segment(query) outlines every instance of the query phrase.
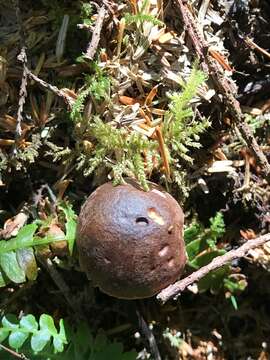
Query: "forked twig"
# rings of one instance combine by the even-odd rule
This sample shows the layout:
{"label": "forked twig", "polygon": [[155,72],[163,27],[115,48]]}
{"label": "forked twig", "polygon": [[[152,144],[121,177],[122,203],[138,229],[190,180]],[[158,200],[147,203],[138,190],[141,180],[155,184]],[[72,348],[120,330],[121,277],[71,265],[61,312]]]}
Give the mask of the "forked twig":
{"label": "forked twig", "polygon": [[164,289],[157,295],[157,299],[164,303],[171,298],[176,298],[190,285],[198,281],[205,276],[210,272],[219,268],[227,264],[233,260],[243,257],[247,254],[249,250],[256,248],[264,244],[270,240],[270,232],[257,238],[249,240],[244,244],[237,249],[232,250],[221,256],[215,258],[208,264],[202,267],[198,270],[192,273],[188,276],[181,280],[180,280]]}
{"label": "forked twig", "polygon": [[41,79],[33,73],[27,68],[26,69],[27,76],[28,76],[42,87],[50,91],[59,97],[61,97],[65,102],[68,106],[70,108],[72,108],[72,104],[73,106],[75,100],[74,98],[70,96],[61,89],[60,89],[54,85],[52,85]]}

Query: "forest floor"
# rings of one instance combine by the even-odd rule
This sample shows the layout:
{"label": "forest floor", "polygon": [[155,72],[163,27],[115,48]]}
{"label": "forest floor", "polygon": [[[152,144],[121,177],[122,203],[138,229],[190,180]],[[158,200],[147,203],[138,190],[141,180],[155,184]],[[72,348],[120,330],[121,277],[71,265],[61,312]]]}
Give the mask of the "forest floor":
{"label": "forest floor", "polygon": [[[130,301],[112,298],[93,288],[79,267],[74,234],[76,216],[88,195],[106,181],[123,182],[126,176],[136,178],[145,190],[149,180],[159,184],[174,196],[185,211],[185,238],[189,259],[184,276],[208,263],[214,258],[240,246],[247,241],[270,232],[270,144],[270,4],[268,0],[198,0],[182,1],[142,0],[113,1],[30,0],[5,2],[0,0],[0,240],[0,306],[2,314],[12,313],[19,317],[25,314],[50,314],[56,322],[61,318],[80,324],[83,318],[94,336],[102,331],[108,341],[122,343],[125,351],[135,350],[137,359],[169,360],[184,359],[256,359],[265,360],[270,358],[270,243],[249,251],[247,255],[216,271],[186,289],[177,300],[171,299],[163,305],[154,298]],[[22,229],[34,223],[31,252],[22,253]],[[13,239],[18,239],[12,251],[6,253],[5,246]],[[64,241],[52,242],[50,238],[59,234],[64,236]],[[43,245],[38,245],[35,239],[47,239]],[[14,357],[24,358],[18,349]],[[117,359],[107,352],[106,359]],[[78,359],[102,359],[97,356]],[[0,358],[6,360],[5,353],[1,351]],[[11,254],[7,261],[3,254]]]}

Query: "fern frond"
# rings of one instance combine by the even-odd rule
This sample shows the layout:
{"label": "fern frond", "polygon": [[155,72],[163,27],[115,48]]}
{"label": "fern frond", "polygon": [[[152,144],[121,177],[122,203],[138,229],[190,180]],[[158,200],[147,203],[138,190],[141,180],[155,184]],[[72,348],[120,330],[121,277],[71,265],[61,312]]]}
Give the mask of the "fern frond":
{"label": "fern frond", "polygon": [[82,112],[84,107],[84,103],[87,97],[90,95],[91,91],[90,87],[89,87],[85,89],[78,95],[76,100],[73,105],[70,115],[72,120],[76,120],[80,119],[81,115],[81,111]]}
{"label": "fern frond", "polygon": [[149,186],[148,186],[145,172],[144,163],[144,162],[141,155],[137,153],[137,154],[134,155],[133,159],[134,169],[134,173],[135,173],[139,183],[140,183],[145,191],[149,190]]}
{"label": "fern frond", "polygon": [[191,148],[200,148],[201,145],[199,141],[201,135],[210,125],[209,119],[204,119],[200,121],[195,120],[192,107],[189,104],[196,94],[198,88],[206,79],[203,73],[195,68],[193,68],[190,76],[186,83],[183,87],[183,91],[179,93],[175,92],[169,96],[170,101],[169,110],[165,118],[163,130],[164,139],[169,149],[172,149],[171,157],[181,157],[186,161],[192,163],[192,158],[187,154]]}
{"label": "fern frond", "polygon": [[100,147],[96,149],[92,157],[87,159],[89,160],[87,161],[86,159],[84,166],[85,168],[83,172],[84,176],[88,177],[87,176],[91,175],[96,168],[104,163],[104,161],[106,154],[106,149],[102,147]]}

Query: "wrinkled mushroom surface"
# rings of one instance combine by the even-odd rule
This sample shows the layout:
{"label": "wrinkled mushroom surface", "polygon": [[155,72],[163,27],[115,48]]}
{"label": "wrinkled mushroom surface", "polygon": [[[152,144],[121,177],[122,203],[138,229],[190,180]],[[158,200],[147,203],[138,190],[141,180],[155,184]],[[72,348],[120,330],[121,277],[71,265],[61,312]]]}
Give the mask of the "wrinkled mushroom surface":
{"label": "wrinkled mushroom surface", "polygon": [[184,216],[181,208],[172,196],[154,186],[150,191],[145,192],[130,184],[120,185],[115,187],[110,183],[106,183],[98,188],[89,196],[82,208],[79,218],[77,234],[77,242],[81,267],[92,281],[94,285],[99,287],[103,292],[118,298],[132,299],[150,297],[178,279],[183,270],[186,260],[183,238],[183,228]]}

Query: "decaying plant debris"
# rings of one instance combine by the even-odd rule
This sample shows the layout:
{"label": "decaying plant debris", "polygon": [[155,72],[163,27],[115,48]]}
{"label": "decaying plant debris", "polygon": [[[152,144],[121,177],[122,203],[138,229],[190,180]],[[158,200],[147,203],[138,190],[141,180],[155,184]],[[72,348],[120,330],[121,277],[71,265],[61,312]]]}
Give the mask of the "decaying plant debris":
{"label": "decaying plant debris", "polygon": [[[0,206],[1,225],[0,260],[1,309],[3,313],[26,314],[51,314],[56,322],[62,317],[87,322],[95,335],[102,328],[107,338],[93,346],[103,342],[105,353],[110,351],[109,341],[115,339],[122,343],[125,350],[135,349],[138,355],[129,355],[139,359],[215,359],[242,358],[267,359],[269,355],[270,292],[268,288],[270,261],[268,235],[270,231],[270,202],[269,171],[270,153],[269,110],[270,6],[267,0],[173,1],[152,0],[104,1],[16,1],[0,3]],[[182,204],[186,217],[185,241],[189,260],[185,276],[202,268],[219,256],[231,259],[228,251],[235,251],[252,239],[265,239],[263,246],[250,249],[244,258],[236,257],[232,262],[190,285],[177,301],[170,301],[162,306],[154,299],[137,302],[120,301],[106,296],[92,289],[78,267],[75,240],[76,216],[85,198],[98,186],[111,179],[116,185],[124,182],[126,177],[135,178],[146,191],[150,180],[161,185]],[[14,348],[18,358],[30,352]],[[7,357],[13,349],[5,343]]]}

